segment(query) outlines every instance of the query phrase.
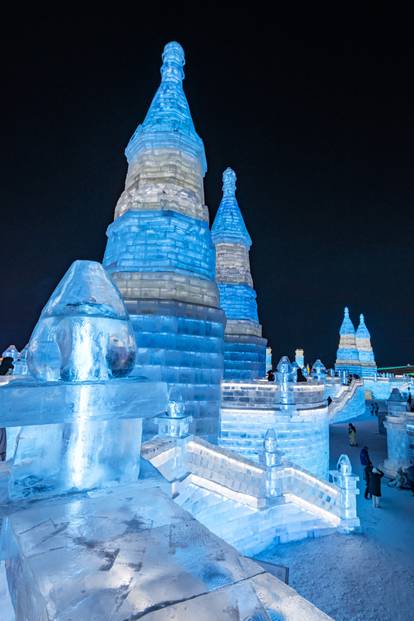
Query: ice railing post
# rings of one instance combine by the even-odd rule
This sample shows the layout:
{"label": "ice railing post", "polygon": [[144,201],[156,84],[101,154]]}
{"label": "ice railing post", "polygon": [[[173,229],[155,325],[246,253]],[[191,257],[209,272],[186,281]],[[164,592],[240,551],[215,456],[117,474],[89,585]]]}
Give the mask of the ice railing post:
{"label": "ice railing post", "polygon": [[166,413],[154,419],[158,426],[158,436],[166,436],[179,439],[185,438],[189,436],[189,427],[193,417],[185,414],[185,405],[182,400],[178,400],[174,401],[170,401]]}
{"label": "ice railing post", "polygon": [[273,498],[282,494],[280,479],[278,477],[278,472],[282,464],[283,451],[278,450],[276,434],[274,429],[269,429],[266,433],[263,445],[264,447],[264,461],[266,469],[266,496],[269,498]]}
{"label": "ice railing post", "polygon": [[360,493],[357,484],[359,477],[352,473],[352,466],[348,456],[343,453],[339,458],[337,464],[337,469],[329,471],[330,477],[335,485],[339,488],[340,496],[338,506],[338,516],[341,521],[340,531],[348,533],[355,530],[361,524],[357,514],[356,496]]}

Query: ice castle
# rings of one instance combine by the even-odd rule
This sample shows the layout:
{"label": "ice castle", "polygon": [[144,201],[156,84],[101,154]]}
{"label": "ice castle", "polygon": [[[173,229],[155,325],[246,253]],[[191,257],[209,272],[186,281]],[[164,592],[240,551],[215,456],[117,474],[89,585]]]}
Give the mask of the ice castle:
{"label": "ice castle", "polygon": [[126,149],[128,168],[125,187],[116,207],[114,221],[107,230],[108,240],[103,263],[121,292],[126,304],[136,334],[138,349],[136,359],[137,372],[150,378],[166,381],[173,392],[173,399],[185,401],[186,411],[193,419],[192,428],[197,434],[214,441],[218,436],[220,401],[220,383],[223,376],[223,340],[225,317],[220,307],[218,286],[215,281],[215,252],[209,227],[209,213],[204,201],[203,178],[207,169],[203,142],[196,132],[183,88],[185,54],[179,43],[171,42],[165,46],[162,58],[161,81],[144,121],[136,130]]}
{"label": "ice castle", "polygon": [[249,250],[252,242],[246,227],[236,199],[236,174],[230,167],[223,172],[223,196],[212,227],[212,237],[216,252],[216,278],[220,294],[220,305],[225,313],[227,321],[225,330],[224,355],[224,378],[234,380],[251,380],[264,377],[266,368],[266,339],[262,338],[262,328],[258,319],[257,302],[250,269]]}

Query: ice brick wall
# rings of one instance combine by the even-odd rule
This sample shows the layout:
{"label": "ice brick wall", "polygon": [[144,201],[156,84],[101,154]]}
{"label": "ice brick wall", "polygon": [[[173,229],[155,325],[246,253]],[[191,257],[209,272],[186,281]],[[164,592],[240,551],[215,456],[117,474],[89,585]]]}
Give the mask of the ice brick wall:
{"label": "ice brick wall", "polygon": [[237,452],[258,462],[263,451],[263,440],[268,429],[272,428],[276,431],[278,447],[285,453],[286,459],[322,478],[327,478],[329,463],[329,431],[327,403],[324,396],[324,386],[320,384],[292,384],[288,387],[291,392],[289,405],[283,405],[279,387],[276,383],[266,382],[236,382],[224,381],[222,387],[221,431],[219,445]]}
{"label": "ice brick wall", "polygon": [[[204,203],[203,177],[206,171],[206,161],[203,142],[196,132],[183,88],[184,53],[179,43],[171,42],[164,49],[160,84],[144,121],[137,129],[125,150],[129,165],[125,187],[115,211],[115,222],[107,229],[108,241],[104,259],[104,265],[121,291],[131,318],[137,340],[136,373],[169,382],[172,399],[184,399],[187,413],[193,417],[192,431],[213,441],[217,439],[220,403],[220,384],[223,374],[223,340],[225,317],[219,306],[219,294],[215,279],[215,254],[208,223],[208,210]],[[155,427],[151,423],[143,430],[149,434],[155,432]]]}
{"label": "ice brick wall", "polygon": [[223,196],[212,227],[212,237],[216,248],[217,280],[220,296],[220,306],[224,310],[227,320],[225,335],[224,358],[224,378],[229,379],[236,379],[252,380],[264,377],[266,368],[266,340],[262,338],[262,330],[258,317],[256,297],[250,270],[249,251],[252,242],[240,211],[236,197],[236,174],[230,167],[223,172]]}

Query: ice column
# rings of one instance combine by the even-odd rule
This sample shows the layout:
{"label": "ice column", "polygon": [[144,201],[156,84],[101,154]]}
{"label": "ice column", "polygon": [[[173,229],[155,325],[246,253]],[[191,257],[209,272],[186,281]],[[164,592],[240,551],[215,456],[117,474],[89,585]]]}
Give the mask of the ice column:
{"label": "ice column", "polygon": [[376,375],[377,368],[370,339],[370,334],[365,324],[364,315],[360,313],[360,322],[356,334],[356,345],[358,353],[360,366],[360,373],[361,377],[364,377]]}
{"label": "ice column", "polygon": [[223,196],[212,227],[212,237],[216,249],[217,281],[220,293],[220,304],[225,313],[227,320],[225,332],[224,367],[224,378],[232,380],[251,380],[264,377],[266,369],[266,339],[262,338],[262,328],[258,319],[256,296],[250,271],[249,250],[252,243],[239,208],[236,196],[236,174],[230,167],[223,172]]}
{"label": "ice column", "polygon": [[360,493],[357,487],[357,483],[360,478],[352,473],[352,466],[349,457],[342,453],[337,463],[337,470],[330,471],[330,475],[333,482],[340,488],[339,509],[338,513],[341,520],[340,530],[344,532],[351,532],[359,526],[360,522],[357,513],[356,496]]}
{"label": "ice column", "polygon": [[[223,341],[225,317],[219,306],[219,296],[215,278],[215,256],[204,198],[203,179],[207,168],[203,142],[196,132],[183,88],[184,51],[178,43],[172,41],[164,47],[161,81],[144,121],[137,129],[126,149],[128,168],[125,189],[116,206],[114,223],[109,226],[104,265],[121,291],[138,338],[136,373],[168,382],[172,400],[181,399],[185,402],[187,415],[192,417],[192,431],[214,442],[217,438],[220,406],[220,384],[223,374]],[[156,433],[153,426],[146,431]]]}
{"label": "ice column", "polygon": [[345,307],[344,312],[344,318],[340,330],[340,339],[337,354],[335,369],[337,372],[346,371],[352,374],[360,374],[360,366],[358,353],[356,345],[355,329],[349,315],[349,311],[348,307]]}
{"label": "ice column", "polygon": [[387,416],[384,424],[387,431],[387,449],[388,457],[384,462],[384,471],[391,476],[395,476],[399,468],[405,468],[410,465],[409,448],[409,438],[407,432],[407,423],[414,418],[411,414],[407,412],[407,405],[405,400],[398,389],[394,388],[387,403]]}

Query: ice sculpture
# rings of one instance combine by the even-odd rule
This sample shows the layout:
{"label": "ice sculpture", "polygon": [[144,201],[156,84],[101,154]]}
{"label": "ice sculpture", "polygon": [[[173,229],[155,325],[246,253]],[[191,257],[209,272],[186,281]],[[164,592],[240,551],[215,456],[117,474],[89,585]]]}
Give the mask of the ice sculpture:
{"label": "ice sculpture", "polygon": [[349,311],[348,307],[345,307],[344,312],[344,318],[340,330],[340,340],[337,352],[337,357],[335,365],[335,369],[337,372],[346,371],[352,374],[360,374],[360,366],[358,353],[356,345],[355,329],[349,315]]}
{"label": "ice sculpture", "polygon": [[327,375],[327,371],[325,366],[321,361],[320,359],[317,359],[312,366],[311,373],[313,379],[317,381],[322,382],[326,380]]}
{"label": "ice sculpture", "polygon": [[[220,384],[223,374],[223,338],[225,318],[219,307],[219,297],[215,277],[215,255],[208,223],[208,210],[204,203],[203,178],[207,169],[203,142],[196,132],[183,88],[184,51],[178,43],[172,42],[165,46],[161,71],[161,82],[143,123],[139,125],[127,147],[128,170],[125,187],[115,210],[115,219],[108,229],[108,241],[103,264],[121,291],[138,339],[137,369],[148,377],[168,382],[174,400],[178,396],[185,400],[187,414],[193,418],[192,430],[212,440],[217,439],[219,420]],[[155,433],[153,425],[147,431]]]}
{"label": "ice sculpture", "polygon": [[224,379],[251,380],[264,377],[266,369],[266,339],[262,338],[262,328],[258,320],[256,296],[250,271],[249,250],[252,243],[239,208],[236,196],[236,174],[230,167],[223,172],[223,196],[212,227],[212,237],[216,250],[216,277],[220,294],[220,304],[225,313],[227,320],[225,331],[224,356]]}
{"label": "ice sculpture", "polygon": [[2,354],[2,358],[8,357],[12,357],[14,363],[18,358],[19,356],[19,352],[14,344],[11,344]]}
{"label": "ice sculpture", "polygon": [[295,362],[297,363],[298,367],[302,369],[305,367],[304,356],[304,350],[302,349],[296,349],[295,352]]}
{"label": "ice sculpture", "polygon": [[370,334],[365,324],[364,315],[360,313],[360,322],[356,334],[356,346],[358,353],[360,368],[360,373],[361,377],[376,376],[377,368],[370,339]]}
{"label": "ice sculpture", "polygon": [[32,375],[40,381],[55,381],[61,379],[67,381],[97,381],[115,377],[121,377],[130,373],[135,363],[136,347],[134,333],[124,304],[119,293],[99,263],[88,261],[75,261],[63,278],[43,310],[28,345],[27,364]]}
{"label": "ice sculpture", "polygon": [[136,347],[132,327],[120,294],[100,264],[95,262],[76,261],[65,275],[43,310],[28,345],[28,367],[34,378],[23,378],[3,387],[0,393],[0,425],[10,427],[20,427],[12,462],[9,489],[11,499],[87,489],[136,480],[139,472],[139,451],[141,442],[142,418],[152,417],[165,411],[168,402],[166,384],[123,378],[133,369]]}

